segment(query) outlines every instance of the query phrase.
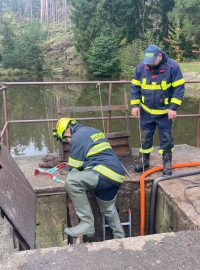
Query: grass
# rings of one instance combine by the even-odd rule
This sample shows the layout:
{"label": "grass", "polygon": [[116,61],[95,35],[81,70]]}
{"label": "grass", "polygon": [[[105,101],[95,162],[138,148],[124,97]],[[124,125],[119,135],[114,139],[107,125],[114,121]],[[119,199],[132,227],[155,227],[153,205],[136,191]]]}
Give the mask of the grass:
{"label": "grass", "polygon": [[193,83],[187,83],[186,86],[186,92],[185,94],[186,96],[195,97],[198,99],[200,99],[200,62],[198,61],[194,62],[187,62],[179,63],[179,65],[183,73],[185,81],[199,81],[199,83],[191,84]]}
{"label": "grass", "polygon": [[187,62],[179,63],[179,65],[183,73],[194,72],[200,73],[200,62],[198,61],[196,62]]}

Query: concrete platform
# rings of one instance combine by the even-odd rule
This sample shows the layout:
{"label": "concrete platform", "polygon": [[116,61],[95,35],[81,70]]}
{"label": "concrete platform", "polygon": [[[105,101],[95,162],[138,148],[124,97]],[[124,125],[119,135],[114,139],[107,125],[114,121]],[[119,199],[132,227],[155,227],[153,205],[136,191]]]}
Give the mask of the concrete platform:
{"label": "concrete platform", "polygon": [[[34,170],[38,168],[38,164],[41,163],[43,156],[36,156],[26,157],[22,156],[20,157],[15,157],[15,160],[20,168],[22,170],[30,184],[31,184],[35,191],[39,193],[43,191],[49,192],[47,191],[54,189],[54,191],[60,191],[64,190],[64,184],[56,182],[52,180],[46,175],[42,175],[34,176]],[[176,145],[173,154],[173,163],[180,163],[196,161],[200,161],[200,148],[193,147],[188,145]],[[134,173],[134,166],[136,162],[138,154],[138,149],[132,149],[133,156],[129,157],[124,157],[120,158],[123,164],[127,170],[131,178],[127,175],[126,176],[125,181],[139,181],[139,176],[140,178],[141,173]],[[150,168],[162,165],[162,156],[157,153],[156,148],[155,151],[151,153],[151,157]],[[162,172],[158,172],[146,178],[149,179],[154,179],[162,175]],[[186,168],[182,169],[175,169],[174,172],[178,173],[184,170],[186,172],[194,169],[190,168]],[[66,178],[66,174],[60,174],[58,171],[57,175],[63,180],[67,179]]]}
{"label": "concrete platform", "polygon": [[186,232],[170,233],[142,237],[128,238],[120,240],[111,240],[99,243],[93,243],[82,245],[67,246],[60,248],[41,249],[37,250],[18,252],[9,256],[4,256],[0,264],[0,270],[38,270],[36,269],[44,270],[66,270],[64,269],[76,270],[80,269],[85,270],[115,269],[154,270],[173,270],[200,270],[200,231],[186,231]]}

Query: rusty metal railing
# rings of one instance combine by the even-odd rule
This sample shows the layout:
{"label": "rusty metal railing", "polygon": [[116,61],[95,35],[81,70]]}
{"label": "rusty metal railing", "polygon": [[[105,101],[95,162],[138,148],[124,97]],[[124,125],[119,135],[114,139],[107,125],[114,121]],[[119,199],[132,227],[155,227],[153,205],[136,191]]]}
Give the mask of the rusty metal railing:
{"label": "rusty metal railing", "polygon": [[[8,149],[10,149],[10,144],[9,125],[15,123],[30,123],[51,122],[55,122],[59,119],[38,119],[16,120],[10,120],[8,114],[9,116],[8,107],[7,94],[6,92],[9,86],[22,86],[45,85],[57,86],[64,85],[85,85],[87,84],[99,86],[100,85],[108,85],[109,97],[108,104],[111,105],[112,103],[112,94],[113,84],[130,84],[131,81],[122,80],[120,81],[72,81],[54,82],[48,81],[50,82],[6,82],[1,85],[0,90],[3,94],[3,104],[4,124],[2,130],[0,130],[0,144],[4,135],[6,132],[6,141]],[[106,119],[104,120],[108,120],[108,132],[110,129],[110,123],[111,119],[127,119],[128,116],[111,116],[111,110],[107,116],[96,117],[92,117],[77,118],[77,120],[93,120],[91,121]],[[199,101],[199,110],[197,114],[191,114],[177,115],[178,118],[198,118],[197,135],[197,141],[196,146],[200,148],[200,99]],[[200,83],[200,81],[185,81],[189,84],[193,84]],[[128,117],[130,119],[134,118],[130,115]]]}

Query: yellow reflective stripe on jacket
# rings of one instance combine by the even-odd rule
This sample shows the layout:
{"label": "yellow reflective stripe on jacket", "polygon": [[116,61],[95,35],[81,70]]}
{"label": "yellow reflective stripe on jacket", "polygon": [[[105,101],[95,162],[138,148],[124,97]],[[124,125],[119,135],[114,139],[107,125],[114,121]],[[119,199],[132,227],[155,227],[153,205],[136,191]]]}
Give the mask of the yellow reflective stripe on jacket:
{"label": "yellow reflective stripe on jacket", "polygon": [[171,87],[172,84],[170,82],[168,85],[166,81],[162,81],[161,84],[161,86],[162,90],[166,90],[170,87]]}
{"label": "yellow reflective stripe on jacket", "polygon": [[144,95],[143,97],[142,95],[141,98],[142,103],[144,103],[145,99]]}
{"label": "yellow reflective stripe on jacket", "polygon": [[172,97],[171,102],[175,104],[180,105],[182,104],[182,101],[181,100],[176,98],[173,98]]}
{"label": "yellow reflective stripe on jacket", "polygon": [[151,153],[152,152],[154,148],[153,147],[146,149],[140,148],[139,151],[141,153],[145,153],[143,154],[147,153]]}
{"label": "yellow reflective stripe on jacket", "polygon": [[140,99],[134,99],[136,100],[131,100],[131,105],[135,105],[140,104]]}
{"label": "yellow reflective stripe on jacket", "polygon": [[151,109],[147,107],[147,106],[142,103],[141,102],[141,107],[146,111],[151,114],[158,115],[166,114],[168,111],[168,109],[163,110]]}
{"label": "yellow reflective stripe on jacket", "polygon": [[164,99],[164,104],[167,105],[169,104],[169,99],[167,98]]}
{"label": "yellow reflective stripe on jacket", "polygon": [[152,82],[151,84],[146,84],[146,79],[143,79],[142,81],[141,88],[145,90],[166,90],[171,87],[172,84],[170,83],[169,82],[168,85],[166,81],[162,81],[161,84],[157,84],[156,82]]}
{"label": "yellow reflective stripe on jacket", "polygon": [[102,142],[104,143],[100,143],[90,148],[86,156],[87,157],[92,156],[90,155],[94,155],[98,153],[102,152],[102,151],[110,148],[111,150],[111,147],[109,143],[107,142]]}
{"label": "yellow reflective stripe on jacket", "polygon": [[69,157],[68,164],[69,166],[73,167],[78,168],[82,167],[83,163],[83,161],[72,159],[74,158]]}
{"label": "yellow reflective stripe on jacket", "polygon": [[139,86],[141,86],[141,82],[138,80],[132,79],[132,84]]}
{"label": "yellow reflective stripe on jacket", "polygon": [[117,173],[105,166],[101,165],[96,165],[98,166],[93,167],[93,170],[97,171],[103,175],[117,182],[122,183],[125,177],[124,175],[121,175]]}
{"label": "yellow reflective stripe on jacket", "polygon": [[141,88],[145,90],[161,90],[161,88],[162,90],[161,85],[153,84],[141,84]]}
{"label": "yellow reflective stripe on jacket", "polygon": [[179,79],[181,80],[174,81],[172,84],[173,87],[176,87],[185,83],[185,80],[183,79]]}

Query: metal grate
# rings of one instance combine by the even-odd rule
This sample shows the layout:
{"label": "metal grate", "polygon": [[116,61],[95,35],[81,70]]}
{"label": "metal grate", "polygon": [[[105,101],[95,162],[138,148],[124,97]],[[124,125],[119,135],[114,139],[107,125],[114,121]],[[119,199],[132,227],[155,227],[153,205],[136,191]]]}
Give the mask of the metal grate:
{"label": "metal grate", "polygon": [[14,228],[21,237],[30,248],[35,248],[35,242],[36,220],[36,197],[35,192],[18,166],[8,151],[6,147],[0,144],[0,207],[6,215],[14,227]]}

